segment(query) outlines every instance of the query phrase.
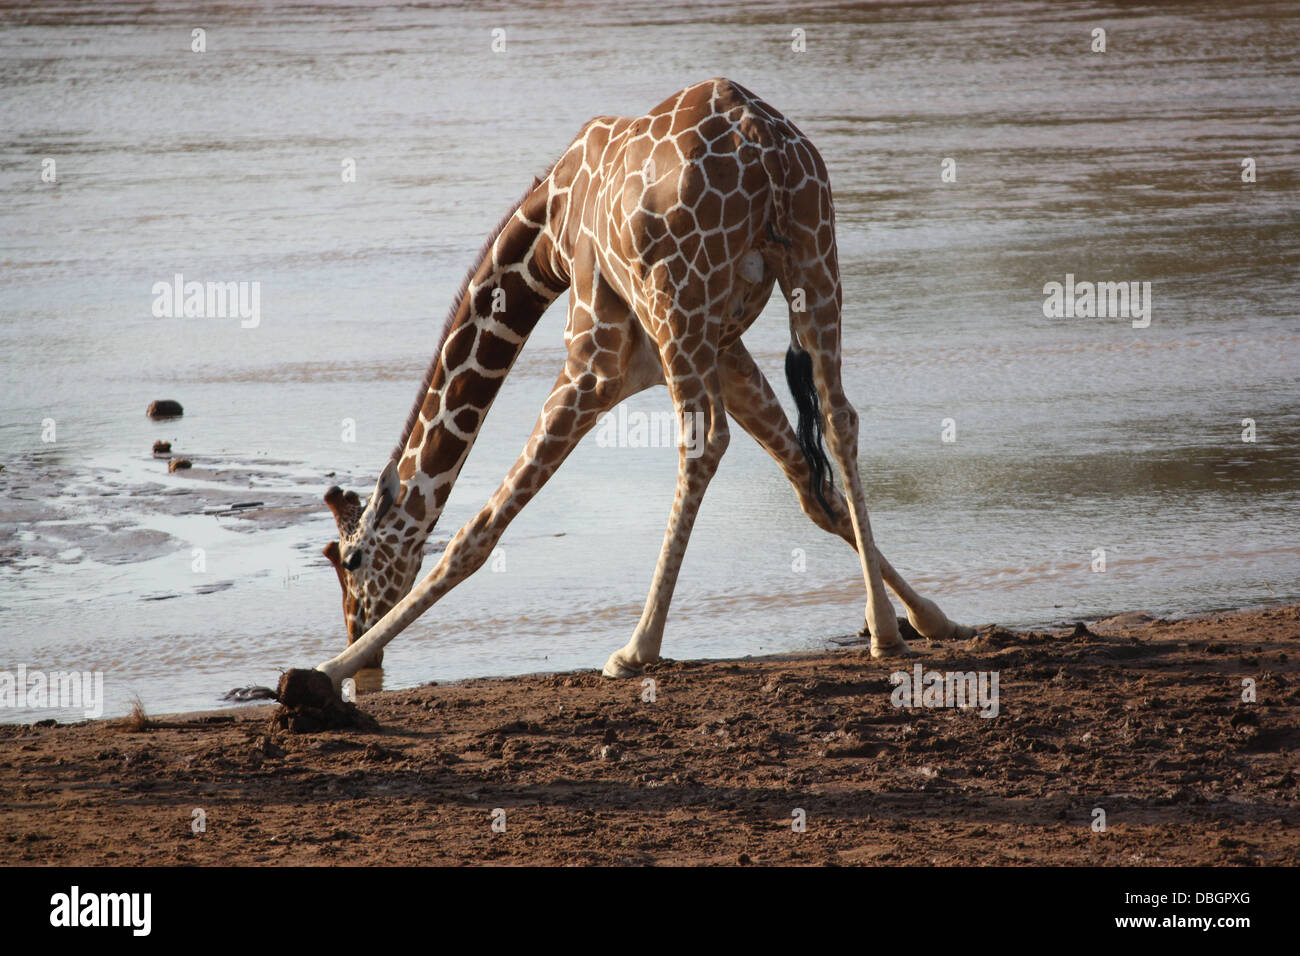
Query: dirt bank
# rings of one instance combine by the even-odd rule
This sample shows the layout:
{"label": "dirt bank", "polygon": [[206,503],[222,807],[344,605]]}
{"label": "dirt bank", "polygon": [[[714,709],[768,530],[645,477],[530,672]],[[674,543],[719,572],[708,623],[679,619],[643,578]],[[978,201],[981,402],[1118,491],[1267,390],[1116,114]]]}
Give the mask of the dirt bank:
{"label": "dirt bank", "polygon": [[[654,701],[638,681],[611,682],[592,672],[491,680],[362,695],[360,704],[380,722],[380,732],[295,735],[269,730],[270,705],[222,716],[171,718],[140,732],[114,720],[61,726],[0,726],[0,864],[435,864],[472,863],[851,864],[1300,864],[1298,793],[1300,606],[1166,622],[1128,616],[1079,632],[985,631],[968,643],[923,647],[926,670],[998,673],[997,717],[984,718],[975,710],[895,707],[890,674],[914,663],[870,661],[858,649],[731,661],[663,662],[652,670]],[[1253,680],[1256,703],[1242,701],[1245,678]],[[492,828],[496,809],[504,810],[505,832]],[[802,809],[807,829],[792,827]],[[195,833],[196,809],[207,829]]]}

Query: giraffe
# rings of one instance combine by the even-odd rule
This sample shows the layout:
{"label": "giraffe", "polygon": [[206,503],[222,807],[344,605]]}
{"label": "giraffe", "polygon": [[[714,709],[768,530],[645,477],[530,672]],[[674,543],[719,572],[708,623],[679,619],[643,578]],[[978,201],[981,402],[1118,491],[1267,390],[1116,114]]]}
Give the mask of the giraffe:
{"label": "giraffe", "polygon": [[[341,583],[349,647],[317,668],[335,682],[382,661],[383,646],[487,560],[506,528],[602,416],[627,397],[655,385],[666,385],[685,435],[696,422],[695,455],[680,447],[676,493],[647,602],[628,644],[611,655],[602,671],[608,678],[633,677],[659,658],[668,609],[698,508],[729,441],[728,414],[778,461],[811,520],[856,548],[867,588],[866,623],[873,658],[910,654],[884,586],[897,593],[915,630],[927,638],[948,639],[972,634],[911,588],[874,545],[858,467],[858,415],[843,392],[840,374],[841,305],[832,198],[826,166],[811,142],[778,111],[735,82],[718,77],[686,87],[641,117],[600,116],[589,121],[555,164],[531,186],[491,236],[453,301],[440,342],[401,437],[367,502],[335,486],[324,495],[340,534],[323,549]],[[416,585],[424,547],[501,385],[543,312],[566,288],[570,294],[565,336],[567,356],[525,448],[487,504],[453,536],[433,569]],[[797,433],[740,337],[756,319],[778,285],[789,304],[791,342],[785,368],[800,413]],[[835,487],[823,438],[845,489]]]}

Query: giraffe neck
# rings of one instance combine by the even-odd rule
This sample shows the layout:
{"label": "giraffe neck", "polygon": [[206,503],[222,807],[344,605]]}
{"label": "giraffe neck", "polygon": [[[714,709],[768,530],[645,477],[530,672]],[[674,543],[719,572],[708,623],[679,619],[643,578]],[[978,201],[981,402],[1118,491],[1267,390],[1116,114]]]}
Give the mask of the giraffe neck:
{"label": "giraffe neck", "polygon": [[549,185],[537,182],[489,243],[451,315],[424,394],[397,455],[399,480],[402,484],[400,545],[410,553],[420,556],[496,396],[526,340],[549,305],[568,287],[568,279],[546,228]]}

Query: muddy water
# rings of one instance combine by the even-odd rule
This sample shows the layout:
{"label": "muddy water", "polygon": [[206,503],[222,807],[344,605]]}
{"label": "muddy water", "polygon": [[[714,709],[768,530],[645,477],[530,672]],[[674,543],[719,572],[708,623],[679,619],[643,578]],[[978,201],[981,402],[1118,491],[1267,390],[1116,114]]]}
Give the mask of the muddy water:
{"label": "muddy water", "polygon": [[[223,691],[330,657],[343,643],[338,585],[319,551],[334,529],[318,496],[336,480],[365,494],[397,436],[456,284],[490,226],[592,114],[642,112],[685,84],[714,74],[735,78],[787,113],[822,149],[836,189],[845,302],[845,380],[863,415],[862,465],[878,542],[894,564],[962,621],[1033,624],[1134,608],[1169,614],[1300,598],[1297,266],[1300,262],[1300,12],[1290,5],[1001,4],[831,7],[748,4],[536,4],[491,11],[317,4],[277,11],[235,2],[213,14],[101,4],[0,4],[0,667],[104,672],[105,714],[124,713],[135,695],[153,712],[211,707]],[[389,648],[383,685],[598,665],[629,636],[646,593],[673,493],[673,449],[603,447],[589,438],[505,536],[501,561],[464,584]],[[853,553],[809,524],[767,456],[737,432],[696,525],[664,646],[675,658],[805,649],[860,627],[863,595]],[[435,548],[487,499],[523,444],[562,357],[563,300],[545,318],[504,388],[432,543]],[[155,282],[259,282],[258,321],[154,317]],[[1074,280],[1150,283],[1150,318],[1045,316],[1044,285]],[[775,301],[746,339],[779,387],[786,323]],[[181,400],[185,417],[156,425],[142,414],[155,397]],[[75,710],[0,708],[0,720],[77,719]],[[196,467],[174,475],[149,450],[165,438]],[[628,401],[633,412],[668,408],[659,389]],[[206,52],[190,52],[193,28],[206,29]],[[1106,30],[1106,53],[1091,53],[1094,28]],[[1254,159],[1256,182],[1242,183],[1242,158]]]}

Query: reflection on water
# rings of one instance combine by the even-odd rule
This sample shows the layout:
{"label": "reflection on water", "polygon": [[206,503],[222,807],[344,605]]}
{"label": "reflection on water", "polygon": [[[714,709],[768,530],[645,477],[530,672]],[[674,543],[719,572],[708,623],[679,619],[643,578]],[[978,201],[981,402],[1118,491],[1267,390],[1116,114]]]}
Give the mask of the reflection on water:
{"label": "reflection on water", "polygon": [[382,667],[376,668],[366,668],[359,671],[354,675],[355,689],[358,694],[378,691],[384,689],[384,672]]}
{"label": "reflection on water", "polygon": [[[837,193],[847,389],[863,413],[861,463],[878,542],[894,564],[959,620],[1033,623],[1136,608],[1168,613],[1300,598],[1296,527],[1300,357],[1296,289],[1300,12],[1287,3],[1126,6],[1035,4],[876,5],[534,3],[497,9],[227,3],[223,8],[0,5],[0,388],[0,625],[6,666],[105,670],[108,714],[124,713],[137,693],[152,713],[213,706],[221,693],[333,655],[344,646],[337,581],[319,552],[334,530],[318,495],[335,481],[365,493],[397,435],[438,334],[446,303],[489,227],[592,114],[640,113],[683,85],[710,75],[731,75],[785,111],[821,148]],[[361,690],[488,674],[598,666],[634,627],[656,559],[676,477],[671,450],[601,448],[585,442],[503,538],[506,571],[476,574],[388,648],[383,671],[359,675]],[[863,595],[853,552],[808,523],[771,460],[738,430],[698,520],[669,623],[664,653],[681,658],[804,649],[861,627]],[[441,543],[488,498],[524,443],[562,357],[563,302],[546,317],[511,374],[434,538]],[[153,319],[151,285],[178,272],[203,280],[260,282],[263,321]],[[1152,283],[1152,323],[1043,317],[1043,285],[1065,278]],[[774,303],[746,339],[779,390],[787,321]],[[148,451],[159,437],[196,462],[194,474],[172,475]],[[186,417],[156,426],[142,411],[160,396],[183,401]],[[256,518],[215,513],[241,499],[268,503]],[[660,390],[628,400],[636,411],[668,407]],[[190,29],[204,22],[208,52],[189,52]],[[1107,53],[1088,52],[1096,25],[1108,28]],[[508,51],[491,53],[491,29],[505,26]],[[790,49],[793,27],[806,30],[807,53]],[[44,160],[57,164],[57,183],[41,181]],[[1254,160],[1256,182],[1242,182],[1242,159]],[[955,161],[956,182],[940,179],[942,160]]]}

